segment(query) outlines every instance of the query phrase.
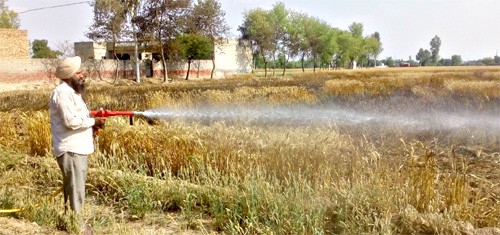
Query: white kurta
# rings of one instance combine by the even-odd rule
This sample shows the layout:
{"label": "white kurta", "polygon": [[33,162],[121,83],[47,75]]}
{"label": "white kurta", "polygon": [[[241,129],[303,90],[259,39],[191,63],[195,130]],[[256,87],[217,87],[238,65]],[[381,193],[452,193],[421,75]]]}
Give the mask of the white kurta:
{"label": "white kurta", "polygon": [[95,123],[94,119],[89,116],[89,111],[80,94],[76,93],[73,88],[69,86],[66,82],[61,82],[61,84],[56,87],[51,94],[49,103],[50,121],[53,144],[54,152],[55,156],[60,156],[66,152],[70,152],[85,155],[90,154],[94,152],[94,145],[93,140],[92,127]]}

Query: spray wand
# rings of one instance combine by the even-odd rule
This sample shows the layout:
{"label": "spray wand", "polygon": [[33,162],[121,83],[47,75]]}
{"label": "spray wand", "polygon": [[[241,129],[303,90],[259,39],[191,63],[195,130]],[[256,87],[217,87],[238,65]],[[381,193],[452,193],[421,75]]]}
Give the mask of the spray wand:
{"label": "spray wand", "polygon": [[[134,116],[140,115],[144,116],[144,112],[136,111],[118,111],[102,110],[103,109],[95,111],[90,111],[89,114],[92,117],[102,117],[121,116],[129,116],[130,119],[129,120],[130,125],[133,125],[134,122],[133,117]],[[94,129],[94,134],[98,134],[98,130],[96,129]]]}

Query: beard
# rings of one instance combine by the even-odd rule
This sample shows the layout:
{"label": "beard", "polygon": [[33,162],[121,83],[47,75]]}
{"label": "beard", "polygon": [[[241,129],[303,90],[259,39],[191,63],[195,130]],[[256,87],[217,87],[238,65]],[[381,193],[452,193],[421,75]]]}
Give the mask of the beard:
{"label": "beard", "polygon": [[81,94],[85,92],[86,88],[85,83],[79,79],[73,77],[69,79],[68,83],[75,91],[76,93]]}

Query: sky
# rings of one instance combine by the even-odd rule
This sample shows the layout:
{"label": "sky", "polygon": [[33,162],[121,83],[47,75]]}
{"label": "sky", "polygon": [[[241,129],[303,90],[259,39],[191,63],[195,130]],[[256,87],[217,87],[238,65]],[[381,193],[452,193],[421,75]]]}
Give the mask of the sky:
{"label": "sky", "polygon": [[[381,38],[383,50],[378,59],[390,57],[394,59],[414,59],[420,48],[430,50],[430,41],[436,35],[441,39],[440,58],[449,58],[453,55],[460,55],[464,61],[496,56],[500,48],[500,0],[281,0],[287,9],[301,12],[325,21],[333,27],[345,30],[354,22],[363,23],[365,36],[378,32]],[[7,4],[10,9],[20,13],[21,29],[28,30],[28,36],[31,42],[35,39],[45,39],[49,41],[49,46],[54,46],[58,43],[82,41],[89,41],[85,34],[92,23],[93,12],[90,6],[82,0],[7,0]],[[218,0],[226,14],[226,21],[231,28],[232,37],[239,37],[237,27],[242,24],[245,12],[256,8],[271,9],[277,1],[261,0]],[[24,12],[28,10],[73,3],[82,3],[69,6]]]}

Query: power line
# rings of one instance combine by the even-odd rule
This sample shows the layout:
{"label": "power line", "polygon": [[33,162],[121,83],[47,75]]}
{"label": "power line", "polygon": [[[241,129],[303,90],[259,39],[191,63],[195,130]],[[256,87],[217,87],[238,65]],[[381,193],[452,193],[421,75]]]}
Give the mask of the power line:
{"label": "power line", "polygon": [[67,4],[59,5],[44,7],[32,9],[27,10],[22,12],[18,12],[18,14],[21,14],[33,11],[49,9],[64,7],[69,6],[81,4],[93,2],[91,1],[81,1],[83,2],[79,2]]}

